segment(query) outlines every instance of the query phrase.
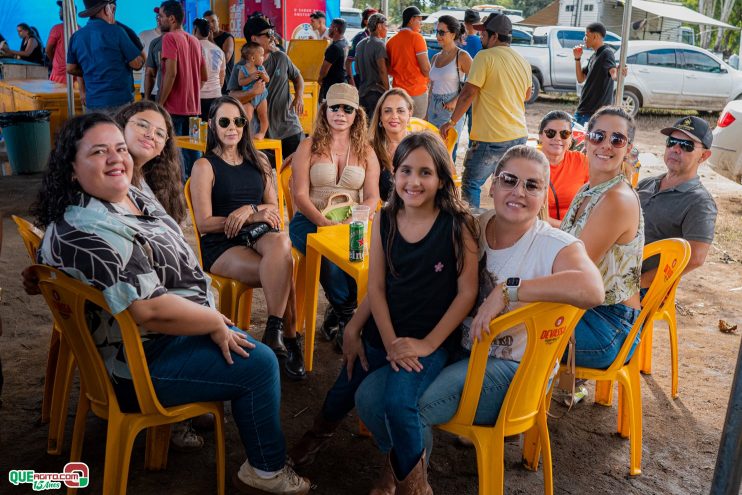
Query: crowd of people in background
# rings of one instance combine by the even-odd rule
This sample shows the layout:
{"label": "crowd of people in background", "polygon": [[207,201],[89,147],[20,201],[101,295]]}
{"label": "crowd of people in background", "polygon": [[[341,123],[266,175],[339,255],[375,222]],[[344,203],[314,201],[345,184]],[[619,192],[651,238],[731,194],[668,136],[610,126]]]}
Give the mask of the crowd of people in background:
{"label": "crowd of people in background", "polygon": [[[250,15],[243,28],[245,42],[235,63],[235,40],[211,10],[194,20],[192,35],[183,29],[184,9],[178,0],[167,0],[155,9],[155,27],[137,35],[115,20],[116,4],[109,0],[87,0],[79,16],[90,20],[72,36],[66,54],[59,25],[53,27],[46,48],[54,82],[73,74],[88,114],[69,120],[59,133],[34,211],[38,225],[47,229],[38,259],[98,287],[114,313],[128,309],[143,328],[142,340],[155,390],[164,406],[204,400],[228,400],[247,456],[234,481],[250,493],[307,494],[311,484],[294,471],[306,469],[355,405],[387,460],[371,493],[428,494],[427,465],[432,450],[431,426],[448,421],[457,409],[468,366],[468,350],[495,317],[530,301],[569,303],[587,310],[575,329],[576,365],[605,369],[615,359],[639,313],[642,297],[657,267],[641,259],[644,243],[675,236],[689,240],[693,255],[686,272],[702,265],[713,237],[716,205],[698,178],[697,169],[710,155],[711,134],[707,122],[686,116],[661,133],[666,135],[665,174],[641,181],[635,191],[623,172],[634,143],[636,123],[622,108],[609,106],[616,64],[601,24],[588,25],[585,42],[594,53],[583,70],[581,48],[574,51],[577,79],[586,83],[574,115],[554,110],[543,116],[538,129],[539,148],[528,146],[525,105],[532,93],[531,65],[511,47],[513,25],[506,15],[466,10],[463,23],[446,14],[437,20],[435,34],[442,50],[431,59],[420,29],[423,14],[416,6],[404,8],[400,30],[387,41],[390,19],[373,9],[362,11],[363,30],[348,43],[345,21],[315,10],[308,19],[318,38],[329,41],[319,72],[320,101],[312,134],[306,137],[298,117],[303,113],[304,78],[284,51],[272,21],[261,14]],[[358,305],[355,280],[324,258],[319,276],[328,304],[319,333],[344,355],[344,365],[309,430],[287,451],[280,423],[280,376],[299,381],[306,377],[297,323],[292,247],[305,254],[308,234],[340,222],[325,213],[337,195],[376,212],[371,239],[368,296]],[[261,343],[214,310],[207,272],[264,289],[267,315]],[[476,417],[481,424],[493,424],[525,349],[524,331],[515,327],[492,346],[486,371],[494,383],[482,397]],[[137,407],[119,341],[102,315],[93,330],[122,405]],[[285,167],[291,167],[294,214],[283,233],[271,156],[257,151],[253,139],[280,139]],[[174,136],[188,135],[190,116],[209,122],[205,155],[175,148]],[[2,52],[41,63],[45,51],[36,29],[20,23],[21,50]],[[455,158],[443,142],[450,131],[462,137],[467,119],[469,135],[460,192],[455,185]],[[187,178],[203,262],[201,267],[180,228],[187,215],[182,184]],[[172,440],[182,447],[201,448],[204,440],[186,424]],[[494,208],[479,215],[481,189],[489,179]],[[585,124],[585,152],[573,150],[573,127]],[[427,119],[440,133],[409,131],[412,118]],[[134,104],[133,73],[142,69],[142,100]],[[84,261],[75,251],[96,248],[102,256]],[[34,282],[26,272],[25,287],[33,293]],[[249,227],[266,224],[257,238]]]}

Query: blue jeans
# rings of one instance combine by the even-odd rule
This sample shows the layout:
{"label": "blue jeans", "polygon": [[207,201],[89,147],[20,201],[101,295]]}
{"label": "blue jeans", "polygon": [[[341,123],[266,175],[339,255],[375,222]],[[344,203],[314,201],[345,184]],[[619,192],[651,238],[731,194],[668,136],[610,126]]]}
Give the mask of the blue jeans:
{"label": "blue jeans", "polygon": [[472,125],[472,117],[473,119],[472,110],[472,106],[470,105],[466,113],[467,126],[468,134],[471,135]]}
{"label": "blue jeans", "polygon": [[585,127],[587,123],[590,119],[592,115],[593,114],[581,113],[577,113],[576,111],[573,118],[575,122]]}
{"label": "blue jeans", "polygon": [[[426,458],[430,460],[433,444],[432,427],[450,421],[458,409],[470,360],[466,357],[444,368],[418,400]],[[483,425],[495,425],[501,407],[519,363],[490,357],[487,364],[480,400],[475,417],[475,423]],[[384,402],[377,399],[383,392],[385,377],[378,372],[370,375],[363,383],[356,397],[358,412],[368,429],[374,433],[374,438],[380,449],[385,452],[391,451],[392,441],[387,433],[384,406]]]}
{"label": "blue jeans", "polygon": [[505,152],[513,146],[526,144],[528,137],[522,137],[515,140],[493,143],[470,140],[470,145],[464,161],[464,170],[462,180],[462,190],[463,198],[469,203],[470,207],[480,208],[480,188],[493,173],[500,159]]}
{"label": "blue jeans", "polygon": [[[403,479],[419,461],[426,446],[425,442],[424,425],[418,403],[423,394],[445,366],[448,358],[448,351],[443,348],[439,348],[430,355],[419,359],[423,367],[421,372],[394,371],[388,364],[373,372],[360,386],[355,398],[359,416],[368,427],[382,452],[393,452],[392,463],[399,478]],[[382,408],[374,415],[368,415],[377,407]]]}
{"label": "blue jeans", "polygon": [[[426,120],[439,128],[450,120],[452,112],[445,109],[443,105],[456,97],[458,93],[440,94],[431,93],[429,96],[428,106]],[[458,136],[461,136],[463,128],[464,121],[463,117],[455,126]],[[452,154],[455,161],[455,158],[456,146],[455,146]]]}
{"label": "blue jeans", "polygon": [[[577,366],[587,367],[597,369],[606,369],[612,364],[638,316],[640,311],[619,303],[619,304],[598,306],[587,311],[578,323],[575,329],[575,361]],[[640,333],[638,333],[627,357],[627,363],[640,340]]]}
{"label": "blue jeans", "polygon": [[[357,294],[357,289],[355,281],[347,274],[334,264],[324,258],[321,260],[320,275],[320,282],[324,290],[328,301],[336,308],[343,305],[347,306],[356,304]],[[289,235],[293,246],[303,254],[306,254],[306,249],[307,235],[311,233],[316,233],[318,227],[301,213],[296,212],[289,225]]]}
{"label": "blue jeans", "polygon": [[[180,149],[181,161],[182,179],[184,183],[189,178],[194,163],[202,154],[196,150]],[[190,116],[175,115],[171,115],[173,123],[174,133],[178,136],[190,136],[189,121]]]}
{"label": "blue jeans", "polygon": [[[230,365],[226,362],[219,348],[208,335],[164,337],[169,340],[149,364],[150,373],[157,396],[162,404],[167,407],[193,402],[231,400],[232,413],[250,464],[255,468],[266,471],[280,470],[285,464],[285,442],[280,423],[280,379],[277,358],[270,348],[245,334],[256,347],[248,350],[249,358],[244,358],[232,352],[234,364]],[[240,332],[235,326],[232,330]]]}

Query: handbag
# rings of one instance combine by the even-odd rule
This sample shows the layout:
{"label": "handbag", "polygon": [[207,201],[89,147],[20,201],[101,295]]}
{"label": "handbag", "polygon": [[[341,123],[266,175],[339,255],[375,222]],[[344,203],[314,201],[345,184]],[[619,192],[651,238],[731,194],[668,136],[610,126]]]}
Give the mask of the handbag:
{"label": "handbag", "polygon": [[462,50],[458,48],[456,55],[455,66],[457,75],[458,85],[458,93],[460,94],[462,90],[465,83],[461,80],[461,76],[459,70],[458,62],[459,58],[459,55]]}
{"label": "handbag", "polygon": [[[323,216],[330,220],[339,223],[351,217],[351,208],[357,204],[355,201],[353,201],[350,195],[346,193],[337,193],[330,196],[327,201],[327,204],[321,212]],[[343,199],[346,201],[333,202],[338,199]]]}
{"label": "handbag", "polygon": [[239,232],[237,236],[247,247],[253,248],[259,239],[268,232],[278,232],[279,230],[270,226],[267,222],[256,222],[244,226]]}

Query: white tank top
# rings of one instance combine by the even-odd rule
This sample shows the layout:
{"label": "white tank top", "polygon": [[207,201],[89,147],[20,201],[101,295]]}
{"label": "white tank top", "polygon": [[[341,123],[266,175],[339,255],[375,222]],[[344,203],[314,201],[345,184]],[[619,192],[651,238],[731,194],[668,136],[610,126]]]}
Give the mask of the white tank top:
{"label": "white tank top", "polygon": [[432,94],[444,94],[459,93],[459,76],[464,74],[459,70],[457,73],[457,57],[456,55],[450,63],[440,68],[436,67],[435,62],[431,63],[431,68],[429,73],[429,77],[432,83]]}

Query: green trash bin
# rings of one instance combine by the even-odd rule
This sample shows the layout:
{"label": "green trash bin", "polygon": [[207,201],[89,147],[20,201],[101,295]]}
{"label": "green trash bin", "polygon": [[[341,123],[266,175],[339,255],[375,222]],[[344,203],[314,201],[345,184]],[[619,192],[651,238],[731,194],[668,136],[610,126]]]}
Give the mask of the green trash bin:
{"label": "green trash bin", "polygon": [[45,168],[51,150],[50,133],[50,112],[46,110],[27,111],[0,113],[0,127],[6,144],[8,157],[13,174],[28,174],[42,172]]}

